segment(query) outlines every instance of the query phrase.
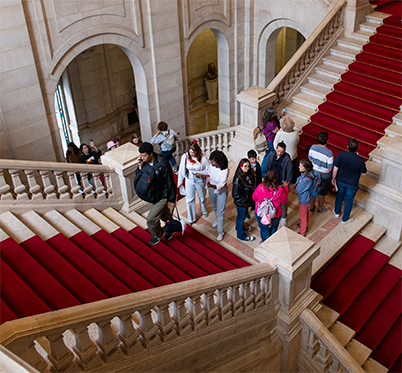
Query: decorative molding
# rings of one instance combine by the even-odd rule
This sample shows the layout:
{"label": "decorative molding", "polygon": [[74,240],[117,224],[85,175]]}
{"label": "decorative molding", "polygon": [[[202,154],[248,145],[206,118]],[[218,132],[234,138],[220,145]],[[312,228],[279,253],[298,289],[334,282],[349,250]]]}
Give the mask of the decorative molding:
{"label": "decorative molding", "polygon": [[231,0],[183,0],[183,6],[184,34],[185,38],[189,39],[196,28],[208,21],[219,21],[230,27],[231,21],[230,17],[231,5]]}

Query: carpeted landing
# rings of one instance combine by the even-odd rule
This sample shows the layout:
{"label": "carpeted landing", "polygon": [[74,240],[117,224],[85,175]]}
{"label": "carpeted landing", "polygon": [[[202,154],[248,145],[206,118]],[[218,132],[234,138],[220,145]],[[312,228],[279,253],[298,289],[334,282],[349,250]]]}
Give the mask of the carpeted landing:
{"label": "carpeted landing", "polygon": [[[329,135],[328,147],[333,151],[335,158],[340,150],[347,150],[347,142],[353,137],[359,140],[359,154],[367,160],[371,151],[377,146],[377,141],[384,135],[384,131],[392,122],[392,118],[399,112],[399,108],[402,103],[402,26],[401,15],[395,14],[383,20],[383,25],[377,28],[376,33],[370,37],[370,42],[363,46],[362,51],[356,57],[354,62],[348,66],[348,71],[341,76],[341,81],[333,86],[333,91],[326,96],[326,101],[318,106],[318,112],[310,117],[310,123],[304,126],[299,145],[299,157],[306,158],[311,145],[317,143],[317,134],[322,131],[327,131]],[[388,9],[390,13],[399,11],[402,7],[402,2],[377,0],[381,12]]]}
{"label": "carpeted landing", "polygon": [[[30,220],[37,222],[38,232],[32,231],[14,215],[10,213],[0,219],[1,225],[0,235],[1,239],[0,255],[1,297],[0,307],[1,323],[15,319],[74,306],[188,280],[248,266],[248,263],[203,235],[191,227],[187,227],[184,235],[176,234],[169,242],[162,241],[153,247],[148,244],[152,234],[132,223],[129,230],[118,227],[107,231],[90,222],[88,230],[78,228],[86,217],[75,211],[80,221],[77,226],[61,214],[57,215],[58,223],[52,225],[51,214],[45,218],[37,214]],[[56,224],[67,226],[66,232],[60,233]]]}
{"label": "carpeted landing", "polygon": [[389,257],[373,248],[374,242],[360,234],[353,238],[331,261],[326,267],[313,278],[311,287],[324,297],[323,303],[340,314],[339,321],[355,331],[355,339],[372,350],[371,357],[391,371],[397,371],[400,361],[400,356],[402,351],[401,342],[402,283],[401,281],[402,271],[392,265],[388,264]]}

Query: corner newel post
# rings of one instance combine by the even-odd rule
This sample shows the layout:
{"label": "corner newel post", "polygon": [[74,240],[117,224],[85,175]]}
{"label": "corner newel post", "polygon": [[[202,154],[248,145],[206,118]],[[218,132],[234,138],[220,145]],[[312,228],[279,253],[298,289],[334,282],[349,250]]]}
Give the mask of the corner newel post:
{"label": "corner newel post", "polygon": [[269,261],[275,263],[278,269],[279,279],[278,302],[279,300],[278,325],[277,332],[284,346],[282,357],[282,371],[291,372],[297,371],[297,363],[299,352],[301,347],[302,331],[302,325],[300,321],[300,315],[306,308],[314,310],[318,307],[320,296],[310,288],[312,268],[312,262],[319,255],[320,247],[310,240],[305,238],[285,227],[283,227],[267,240],[258,247],[255,251],[255,257],[261,262],[265,262]]}
{"label": "corner newel post", "polygon": [[253,135],[253,131],[261,121],[263,114],[268,107],[272,106],[276,96],[275,92],[273,92],[265,88],[257,86],[253,86],[240,92],[237,96],[237,99],[240,103],[240,109],[241,115],[240,124],[236,128],[236,135],[232,141],[229,154],[230,156],[235,162],[241,158],[241,155],[246,155],[248,150],[255,148]]}

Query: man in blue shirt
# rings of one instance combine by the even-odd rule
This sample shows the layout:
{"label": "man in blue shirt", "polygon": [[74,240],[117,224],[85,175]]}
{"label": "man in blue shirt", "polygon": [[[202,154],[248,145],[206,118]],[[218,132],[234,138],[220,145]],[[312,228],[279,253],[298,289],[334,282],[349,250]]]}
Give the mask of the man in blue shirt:
{"label": "man in blue shirt", "polygon": [[[329,210],[324,204],[325,200],[325,197],[328,193],[331,182],[331,173],[333,166],[333,155],[332,151],[327,148],[328,137],[328,133],[325,131],[321,131],[318,136],[318,140],[319,144],[315,144],[311,146],[308,156],[309,160],[313,163],[313,168],[316,175],[321,173],[321,185],[319,186],[318,197],[318,207],[317,214],[322,214]],[[313,198],[310,204],[309,211],[312,212],[315,210],[315,205],[316,197]]]}
{"label": "man in blue shirt", "polygon": [[359,180],[361,175],[365,175],[367,171],[364,159],[358,155],[357,151],[358,149],[358,142],[355,138],[348,141],[348,147],[349,151],[341,151],[335,159],[333,171],[332,184],[337,185],[338,189],[335,202],[335,207],[333,211],[336,218],[339,218],[341,212],[343,200],[345,201],[342,219],[342,223],[346,224],[352,222],[355,218],[349,218],[352,208],[354,199],[359,187]]}

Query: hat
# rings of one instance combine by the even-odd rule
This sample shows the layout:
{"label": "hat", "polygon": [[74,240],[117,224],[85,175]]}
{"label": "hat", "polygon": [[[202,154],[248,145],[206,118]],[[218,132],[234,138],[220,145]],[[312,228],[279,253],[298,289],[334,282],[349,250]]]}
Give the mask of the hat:
{"label": "hat", "polygon": [[154,151],[153,146],[152,144],[148,142],[144,142],[139,148],[139,153],[145,153],[149,155],[151,155]]}
{"label": "hat", "polygon": [[117,146],[116,145],[114,142],[115,141],[110,141],[108,142],[107,143],[107,150],[110,150],[113,146]]}

